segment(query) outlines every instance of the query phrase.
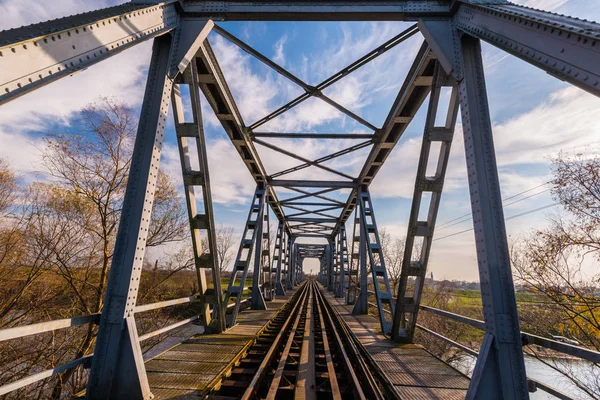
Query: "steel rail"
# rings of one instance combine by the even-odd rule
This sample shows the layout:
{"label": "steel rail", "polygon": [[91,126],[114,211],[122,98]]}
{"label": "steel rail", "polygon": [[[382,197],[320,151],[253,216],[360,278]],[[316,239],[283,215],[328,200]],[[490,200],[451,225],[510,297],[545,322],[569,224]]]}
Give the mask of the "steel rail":
{"label": "steel rail", "polygon": [[[341,395],[339,386],[331,353],[328,336],[326,331],[326,327],[323,315],[321,304],[323,300],[318,294],[315,298],[315,304],[320,324],[320,328],[322,337],[325,356],[327,366],[330,385],[332,396],[334,400],[341,400]],[[334,330],[333,324],[329,325]],[[343,346],[338,342],[342,350]]]}
{"label": "steel rail", "polygon": [[[363,391],[355,371],[351,363],[348,355],[345,349],[340,333],[336,327],[332,316],[329,310],[326,305],[323,295],[319,289],[317,292],[321,301],[323,305],[322,309],[330,325],[335,339],[342,355],[342,359],[345,365],[347,371],[352,381],[356,396],[361,399],[367,399]],[[320,311],[321,314],[321,308]]]}
{"label": "steel rail", "polygon": [[301,296],[296,303],[268,351],[256,372],[248,387],[240,399],[244,400],[248,400],[252,398],[255,393],[259,383],[265,375],[278,347],[280,342],[288,327],[293,316],[301,314],[299,306],[306,301],[309,288],[305,285]]}
{"label": "steel rail", "polygon": [[302,317],[302,313],[298,313],[295,320],[291,330],[288,336],[288,339],[280,357],[281,357],[267,395],[265,400],[274,400],[277,394],[288,358],[290,353],[291,348],[294,342],[294,338]]}
{"label": "steel rail", "polygon": [[[357,366],[361,369],[368,380],[368,384],[373,396],[368,398],[387,399],[392,398],[397,399],[401,399],[400,395],[385,373],[368,352],[364,346],[339,314],[339,313],[331,304],[327,302],[328,307],[344,334],[348,339],[348,345],[352,350],[352,354],[357,355]],[[377,384],[371,370],[376,371],[378,377],[382,380],[386,387],[387,391],[385,394],[382,393]]]}
{"label": "steel rail", "polygon": [[309,289],[309,294],[302,341],[298,370],[295,389],[295,399],[303,399],[312,400],[316,399],[315,356],[314,323],[312,299],[313,301],[314,284],[310,284]]}

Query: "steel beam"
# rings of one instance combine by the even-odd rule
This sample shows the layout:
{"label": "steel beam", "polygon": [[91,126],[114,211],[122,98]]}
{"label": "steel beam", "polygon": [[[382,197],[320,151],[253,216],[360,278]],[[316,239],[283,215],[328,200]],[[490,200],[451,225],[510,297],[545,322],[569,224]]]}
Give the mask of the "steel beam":
{"label": "steel beam", "polygon": [[467,395],[469,399],[501,398],[506,399],[525,399],[529,397],[521,341],[517,308],[509,256],[501,197],[486,90],[480,43],[478,39],[465,35],[461,41],[464,77],[463,81],[459,84],[459,92],[471,203],[473,219],[486,332]]}
{"label": "steel beam", "polygon": [[307,180],[271,180],[267,183],[272,186],[280,186],[291,187],[289,186],[308,188],[331,188],[332,190],[348,188],[354,188],[358,185],[352,181],[329,181]]}
{"label": "steel beam", "polygon": [[223,1],[215,2],[193,1],[184,1],[183,6],[184,12],[188,15],[198,17],[209,17],[226,21],[354,21],[399,21],[414,20],[424,17],[446,17],[451,15],[451,2],[447,0],[421,0],[417,2],[410,0],[371,1],[367,2],[354,0],[336,1],[256,1]]}
{"label": "steel beam", "polygon": [[176,28],[180,21],[175,3],[164,3],[159,5],[137,4],[126,4],[0,32],[0,105],[59,79],[82,71],[90,66],[144,41],[164,34]]}
{"label": "steel beam", "polygon": [[351,133],[288,133],[266,132],[251,132],[250,135],[253,138],[275,138],[282,139],[280,138],[293,139],[348,139],[352,140],[371,139],[375,136],[373,134]]}
{"label": "steel beam", "polygon": [[597,22],[589,21],[513,4],[470,4],[463,2],[459,5],[454,18],[454,26],[461,31],[485,41],[537,67],[562,80],[570,83],[600,97],[600,49],[598,45],[600,38],[600,26]]}
{"label": "steel beam", "polygon": [[[347,174],[341,172],[329,167],[320,164],[320,162],[311,160],[308,159],[269,143],[258,139],[253,139],[254,142],[259,144],[265,147],[290,157],[304,162],[304,168],[312,166],[322,169],[326,171],[343,177],[351,180],[354,178]],[[272,175],[268,178],[271,179],[276,176],[280,176],[289,173],[289,172],[284,171]],[[302,168],[296,167],[290,171],[290,173]]]}

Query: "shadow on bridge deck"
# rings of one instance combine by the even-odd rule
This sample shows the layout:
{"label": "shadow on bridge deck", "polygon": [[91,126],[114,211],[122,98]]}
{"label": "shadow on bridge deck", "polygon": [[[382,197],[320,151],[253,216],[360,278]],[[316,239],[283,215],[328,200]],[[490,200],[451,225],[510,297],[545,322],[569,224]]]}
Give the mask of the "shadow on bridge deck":
{"label": "shadow on bridge deck", "polygon": [[370,315],[352,315],[353,306],[345,304],[344,299],[334,297],[333,293],[323,289],[322,291],[327,299],[335,308],[361,342],[394,385],[401,397],[409,399],[429,399],[464,400],[469,383],[469,378],[427,351],[421,345],[394,343],[381,334],[380,324],[376,318]]}
{"label": "shadow on bridge deck", "polygon": [[225,332],[220,334],[197,335],[185,341],[146,361],[146,369],[152,393],[159,399],[200,399],[220,380],[222,375],[227,375],[237,361],[243,357],[247,349],[253,344],[256,337],[273,317],[293,295],[296,290],[288,290],[286,296],[279,296],[274,300],[267,303],[268,310],[246,310],[240,313],[237,319],[238,324]]}

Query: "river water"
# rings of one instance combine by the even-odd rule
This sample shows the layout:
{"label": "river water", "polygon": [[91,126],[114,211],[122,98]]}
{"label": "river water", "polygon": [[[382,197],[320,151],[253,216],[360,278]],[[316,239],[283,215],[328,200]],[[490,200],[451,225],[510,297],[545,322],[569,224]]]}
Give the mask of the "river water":
{"label": "river water", "polygon": [[[587,400],[592,398],[582,391],[566,377],[540,361],[530,356],[525,356],[525,364],[528,377],[532,378],[558,390],[576,399]],[[583,377],[588,376],[592,367],[592,363],[582,360],[569,360],[569,366],[578,376]],[[475,364],[475,357],[467,357],[469,358],[453,365],[458,369],[464,373],[470,375]],[[557,399],[555,397],[539,389],[534,393],[530,393],[530,399],[535,400]]]}

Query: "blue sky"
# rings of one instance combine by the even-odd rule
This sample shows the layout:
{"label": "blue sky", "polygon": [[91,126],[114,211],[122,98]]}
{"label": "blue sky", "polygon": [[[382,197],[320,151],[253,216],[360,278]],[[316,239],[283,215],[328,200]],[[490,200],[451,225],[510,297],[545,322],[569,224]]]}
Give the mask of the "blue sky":
{"label": "blue sky", "polygon": [[[484,62],[503,194],[505,198],[540,185],[549,179],[549,159],[559,151],[600,153],[600,100],[484,43]],[[39,178],[39,138],[45,132],[70,132],[78,109],[102,96],[112,96],[139,108],[152,43],[146,42],[76,75],[62,80],[0,107],[0,156],[8,159],[26,181]],[[325,23],[231,22],[220,25],[308,83],[316,84],[406,28],[410,23]],[[375,125],[381,125],[422,40],[419,34],[330,87],[326,94]],[[300,88],[274,72],[213,32],[209,38],[247,125],[251,124],[302,92]],[[398,236],[405,235],[425,114],[424,106],[411,124],[371,187],[378,224]],[[204,112],[217,222],[242,229],[254,183],[211,111],[205,107]],[[366,128],[314,98],[265,125],[262,130],[302,132],[369,132]],[[120,3],[106,0],[58,0],[51,2],[28,0],[0,0],[0,30]],[[478,280],[472,231],[435,241],[429,267],[437,278]],[[469,205],[461,127],[459,121],[438,221],[442,224],[468,213]],[[600,3],[581,0],[519,0],[520,4],[600,21]],[[306,158],[315,158],[358,142],[351,139],[342,143],[323,140],[270,140]],[[543,186],[525,194],[534,196],[504,208],[507,218],[554,202]],[[508,232],[513,238],[544,225],[544,216],[559,210],[549,209],[507,221]],[[169,128],[162,163],[163,169],[179,182],[180,176],[174,132]],[[369,148],[326,164],[349,173],[357,175]],[[299,163],[257,145],[266,168],[271,173]],[[442,226],[435,232],[438,238],[469,229],[472,223],[468,219],[453,226]],[[307,169],[288,178],[322,178],[330,175],[318,169]],[[281,191],[282,198],[290,195]]]}

